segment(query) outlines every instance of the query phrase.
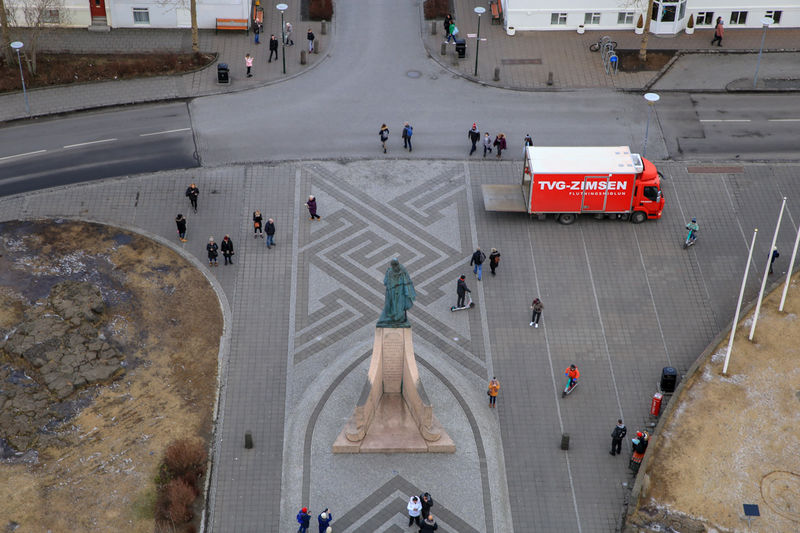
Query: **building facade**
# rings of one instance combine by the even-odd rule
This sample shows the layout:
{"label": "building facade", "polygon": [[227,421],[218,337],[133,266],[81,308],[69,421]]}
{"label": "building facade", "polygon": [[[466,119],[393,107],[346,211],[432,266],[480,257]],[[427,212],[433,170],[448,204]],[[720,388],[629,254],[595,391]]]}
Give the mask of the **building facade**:
{"label": "building facade", "polygon": [[[617,30],[634,29],[640,17],[645,17],[647,9],[647,0],[560,0],[556,2],[549,0],[497,0],[503,2],[506,26],[516,31],[578,30],[581,25],[587,30]],[[650,33],[673,35],[685,30],[692,14],[695,28],[709,28],[714,26],[717,17],[722,17],[726,28],[762,28],[761,19],[765,17],[773,19],[774,23],[771,27],[800,27],[800,2],[783,0],[655,0],[651,18]]]}

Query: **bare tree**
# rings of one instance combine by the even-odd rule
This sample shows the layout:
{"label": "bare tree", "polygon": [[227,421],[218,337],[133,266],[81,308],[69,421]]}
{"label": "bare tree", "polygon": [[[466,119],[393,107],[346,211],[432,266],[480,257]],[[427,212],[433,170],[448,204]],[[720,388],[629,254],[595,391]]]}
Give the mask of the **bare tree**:
{"label": "bare tree", "polygon": [[651,20],[653,8],[654,0],[648,0],[648,4],[645,17],[644,27],[644,31],[642,37],[639,54],[639,58],[640,62],[644,63],[647,58],[647,48],[649,35],[649,31]]}
{"label": "bare tree", "polygon": [[[58,25],[68,22],[69,16],[62,0],[13,0],[5,11],[8,15],[10,25],[16,28],[25,27],[26,39],[24,51],[24,59],[28,70],[32,75],[36,74],[37,65],[38,45],[42,37]],[[18,19],[21,10],[22,20]],[[57,21],[52,18],[58,16]]]}
{"label": "bare tree", "polygon": [[10,28],[4,0],[0,0],[0,33],[2,33],[2,40],[3,53],[6,59],[7,64],[13,64],[13,54],[11,53],[10,42],[11,42],[10,35]]}
{"label": "bare tree", "polygon": [[172,10],[176,10],[181,8],[185,9],[188,2],[190,12],[192,39],[192,52],[196,53],[199,52],[199,35],[197,21],[197,0],[157,0],[157,3],[162,6]]}

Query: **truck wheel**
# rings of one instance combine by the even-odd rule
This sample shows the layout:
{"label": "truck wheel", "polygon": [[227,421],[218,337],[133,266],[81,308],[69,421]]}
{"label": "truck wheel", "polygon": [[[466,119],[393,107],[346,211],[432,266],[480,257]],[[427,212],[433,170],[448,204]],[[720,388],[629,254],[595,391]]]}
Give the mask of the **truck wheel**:
{"label": "truck wheel", "polygon": [[644,222],[647,218],[647,214],[642,211],[635,211],[631,216],[631,222],[635,224],[638,224]]}
{"label": "truck wheel", "polygon": [[575,222],[577,218],[577,215],[573,213],[562,213],[557,216],[556,220],[561,224],[565,225],[569,225]]}

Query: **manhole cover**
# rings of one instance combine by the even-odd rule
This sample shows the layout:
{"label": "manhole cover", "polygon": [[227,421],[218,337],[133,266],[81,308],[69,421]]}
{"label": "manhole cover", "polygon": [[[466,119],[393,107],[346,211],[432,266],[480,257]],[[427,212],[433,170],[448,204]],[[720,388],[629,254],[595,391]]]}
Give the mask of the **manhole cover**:
{"label": "manhole cover", "polygon": [[411,70],[406,73],[406,74],[408,77],[416,79],[421,77],[421,71]]}

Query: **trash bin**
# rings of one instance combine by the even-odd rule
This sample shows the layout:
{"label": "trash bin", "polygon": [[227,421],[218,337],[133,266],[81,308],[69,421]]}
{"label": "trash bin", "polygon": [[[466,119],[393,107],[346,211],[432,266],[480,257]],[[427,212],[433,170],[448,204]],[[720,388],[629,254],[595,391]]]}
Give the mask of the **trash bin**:
{"label": "trash bin", "polygon": [[664,367],[662,370],[662,374],[660,382],[660,387],[662,392],[669,393],[674,393],[676,387],[677,381],[677,369],[670,367]]}
{"label": "trash bin", "polygon": [[229,66],[225,63],[219,63],[217,68],[218,76],[218,83],[229,83]]}
{"label": "trash bin", "polygon": [[466,52],[466,41],[463,39],[456,39],[455,42],[455,48],[458,55],[458,58],[465,58]]}

